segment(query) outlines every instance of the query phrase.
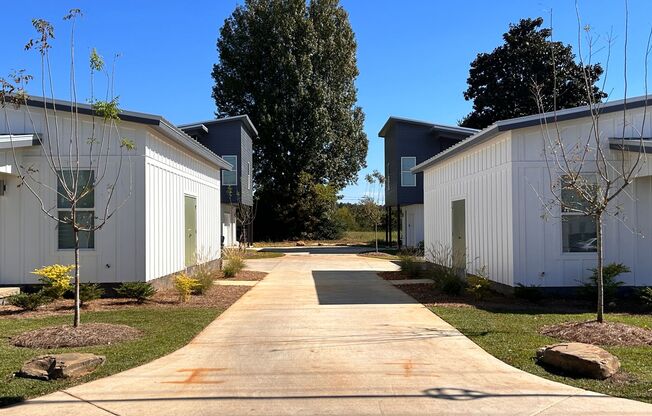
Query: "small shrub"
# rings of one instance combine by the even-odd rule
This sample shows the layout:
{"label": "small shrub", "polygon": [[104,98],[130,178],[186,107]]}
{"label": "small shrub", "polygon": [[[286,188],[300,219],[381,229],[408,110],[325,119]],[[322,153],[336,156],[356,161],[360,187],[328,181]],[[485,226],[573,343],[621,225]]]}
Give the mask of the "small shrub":
{"label": "small shrub", "polygon": [[416,257],[412,255],[406,254],[400,254],[398,260],[401,271],[407,274],[412,277],[416,277],[420,274],[421,270],[420,264]]}
{"label": "small shrub", "polygon": [[466,282],[452,271],[451,272],[440,275],[440,278],[436,282],[440,290],[446,294],[456,296],[460,295],[466,286]]}
{"label": "small shrub", "polygon": [[[603,286],[604,300],[605,305],[616,298],[618,288],[624,283],[615,279],[622,273],[627,273],[631,271],[629,267],[621,263],[611,263],[603,266]],[[591,269],[592,273],[588,282],[584,283],[580,288],[580,295],[588,300],[595,301],[597,298],[597,268]]]}
{"label": "small shrub", "polygon": [[33,311],[41,306],[47,304],[53,299],[47,296],[46,296],[40,291],[36,293],[21,293],[14,295],[10,296],[6,299],[7,303],[11,305],[19,308],[25,311]]}
{"label": "small shrub", "polygon": [[639,301],[644,305],[642,306],[648,307],[648,308],[652,307],[652,287],[644,287],[640,289],[639,289],[637,293]]}
{"label": "small shrub", "polygon": [[80,285],[80,304],[83,308],[88,302],[99,299],[103,295],[105,291],[99,284],[95,283],[85,283]]}
{"label": "small shrub", "polygon": [[184,273],[180,273],[176,275],[174,282],[175,286],[180,298],[180,301],[186,303],[192,293],[197,289],[200,284],[198,280],[189,276],[188,274]]}
{"label": "small shrub", "polygon": [[73,265],[63,266],[65,265],[53,264],[55,265],[46,266],[35,270],[31,273],[39,276],[39,281],[44,284],[44,288],[42,290],[42,295],[49,297],[54,300],[62,298],[66,292],[72,289],[70,272],[76,267]]}
{"label": "small shrub", "polygon": [[488,277],[486,272],[486,268],[484,265],[476,275],[472,275],[467,278],[467,283],[466,292],[474,296],[476,300],[481,300],[491,293],[491,282]]}
{"label": "small shrub", "polygon": [[521,299],[528,301],[538,303],[543,297],[543,293],[540,287],[536,285],[529,285],[527,286],[519,283],[514,289],[514,296]]}
{"label": "small shrub", "polygon": [[146,282],[124,282],[115,290],[120,297],[132,299],[136,300],[137,303],[141,304],[152,297],[156,294],[156,290],[150,283]]}

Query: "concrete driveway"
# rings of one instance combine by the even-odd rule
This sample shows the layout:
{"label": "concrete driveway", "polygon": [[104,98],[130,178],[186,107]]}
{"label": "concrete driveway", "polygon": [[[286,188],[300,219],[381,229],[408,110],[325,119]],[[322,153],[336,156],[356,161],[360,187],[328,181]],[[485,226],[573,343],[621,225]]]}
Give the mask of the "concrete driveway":
{"label": "concrete driveway", "polygon": [[492,357],[414,300],[375,275],[375,271],[396,268],[391,262],[350,255],[315,255],[309,254],[248,262],[252,268],[272,272],[187,346],[170,355],[138,368],[0,411],[1,415],[239,415],[472,415],[651,415],[652,405],[608,397],[545,380],[513,368]]}

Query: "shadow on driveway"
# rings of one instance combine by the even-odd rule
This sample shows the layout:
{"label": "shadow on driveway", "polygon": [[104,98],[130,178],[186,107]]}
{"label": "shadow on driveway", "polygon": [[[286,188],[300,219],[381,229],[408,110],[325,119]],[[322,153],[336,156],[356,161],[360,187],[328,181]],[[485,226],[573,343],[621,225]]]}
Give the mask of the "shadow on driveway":
{"label": "shadow on driveway", "polygon": [[356,270],[352,271],[313,271],[312,274],[318,298],[319,304],[324,305],[401,304],[414,304],[418,303],[415,299],[381,280],[377,276],[375,271],[363,271]]}

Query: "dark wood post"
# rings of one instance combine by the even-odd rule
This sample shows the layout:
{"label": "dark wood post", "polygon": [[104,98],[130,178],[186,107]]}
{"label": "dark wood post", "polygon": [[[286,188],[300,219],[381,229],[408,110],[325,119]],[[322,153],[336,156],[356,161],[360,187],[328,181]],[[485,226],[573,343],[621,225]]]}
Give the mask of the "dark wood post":
{"label": "dark wood post", "polygon": [[399,203],[397,206],[397,243],[398,249],[401,249],[402,244],[401,237],[401,225],[402,227],[401,218],[401,207]]}

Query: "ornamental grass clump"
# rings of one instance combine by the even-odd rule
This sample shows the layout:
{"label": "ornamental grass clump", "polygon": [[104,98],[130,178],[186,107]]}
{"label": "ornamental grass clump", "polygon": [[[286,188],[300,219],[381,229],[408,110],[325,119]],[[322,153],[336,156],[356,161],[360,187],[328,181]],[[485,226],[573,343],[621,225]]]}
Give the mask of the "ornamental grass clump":
{"label": "ornamental grass clump", "polygon": [[46,266],[35,270],[31,273],[39,276],[39,280],[44,286],[41,292],[41,294],[54,300],[62,298],[66,292],[72,289],[70,272],[75,269],[74,265],[67,265],[53,264],[55,265]]}
{"label": "ornamental grass clump", "polygon": [[192,277],[185,273],[180,273],[175,276],[174,282],[175,288],[179,295],[180,301],[184,303],[188,300],[190,296],[201,284],[198,280]]}
{"label": "ornamental grass clump", "polygon": [[224,259],[224,263],[222,269],[224,276],[228,278],[233,277],[245,267],[245,259],[244,261],[245,252],[237,249],[226,249],[223,251]]}

